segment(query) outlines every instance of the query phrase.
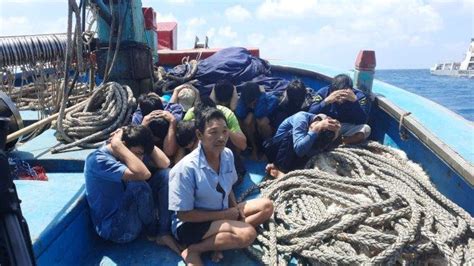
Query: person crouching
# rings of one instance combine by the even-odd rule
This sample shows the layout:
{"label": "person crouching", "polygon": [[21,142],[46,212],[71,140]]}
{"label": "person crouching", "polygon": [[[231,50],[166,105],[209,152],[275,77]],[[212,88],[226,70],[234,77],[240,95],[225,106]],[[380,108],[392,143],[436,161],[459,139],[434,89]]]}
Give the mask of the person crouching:
{"label": "person crouching", "polygon": [[[146,126],[126,126],[114,132],[106,144],[89,154],[86,160],[84,169],[86,189],[86,196],[90,209],[90,213],[95,230],[100,237],[118,243],[125,243],[135,240],[143,230],[150,237],[158,237],[157,242],[166,245],[179,254],[180,250],[177,244],[171,235],[170,229],[171,225],[171,214],[168,210],[168,178],[170,161],[163,151],[154,146],[152,133]],[[149,156],[154,167],[161,169],[152,174],[142,161],[145,155]],[[159,221],[155,216],[155,207],[158,211]]]}

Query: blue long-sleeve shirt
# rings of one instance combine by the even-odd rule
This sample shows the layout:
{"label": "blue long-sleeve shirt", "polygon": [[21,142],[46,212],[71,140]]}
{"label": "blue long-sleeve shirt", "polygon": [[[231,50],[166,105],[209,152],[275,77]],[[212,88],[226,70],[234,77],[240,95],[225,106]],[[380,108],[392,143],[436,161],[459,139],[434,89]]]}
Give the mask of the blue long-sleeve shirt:
{"label": "blue long-sleeve shirt", "polygon": [[[255,118],[261,118],[269,116],[277,107],[279,101],[278,97],[275,96],[268,93],[262,93],[257,100],[256,107],[255,105],[255,110],[253,110]],[[245,119],[245,118],[251,110],[246,105],[242,99],[239,99],[235,112],[235,115],[240,119]]]}
{"label": "blue long-sleeve shirt", "polygon": [[274,141],[280,141],[285,135],[285,133],[291,131],[293,140],[293,147],[295,152],[297,156],[301,157],[305,156],[310,155],[311,150],[314,143],[318,137],[318,133],[311,131],[309,131],[309,127],[314,119],[316,115],[311,113],[301,111],[285,119],[278,128],[278,129],[274,137]]}
{"label": "blue long-sleeve shirt", "polygon": [[[181,105],[176,103],[168,103],[164,102],[165,105],[164,108],[165,111],[169,111],[176,119],[176,121],[181,121],[182,118],[184,113],[183,109]],[[142,122],[144,117],[139,107],[138,107],[136,111],[133,113],[132,118],[131,124],[134,125],[140,125]]]}
{"label": "blue long-sleeve shirt", "polygon": [[342,123],[361,124],[367,123],[369,113],[370,109],[369,101],[366,96],[362,91],[356,89],[352,89],[358,99],[354,102],[347,101],[341,104],[335,103],[328,104],[323,100],[330,95],[329,85],[326,87],[322,88],[317,92],[317,96],[315,100],[315,103],[310,106],[309,112],[315,114],[322,113],[327,115],[332,118],[336,119]]}

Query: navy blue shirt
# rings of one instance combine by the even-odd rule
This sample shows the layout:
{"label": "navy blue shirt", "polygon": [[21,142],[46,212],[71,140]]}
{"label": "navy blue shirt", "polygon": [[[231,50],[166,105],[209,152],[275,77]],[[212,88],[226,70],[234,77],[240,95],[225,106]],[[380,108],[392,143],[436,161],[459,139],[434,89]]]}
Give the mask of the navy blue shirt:
{"label": "navy blue shirt", "polygon": [[86,159],[84,169],[87,201],[88,201],[93,224],[96,231],[103,238],[108,239],[111,232],[111,219],[118,209],[125,192],[125,187],[122,178],[126,169],[126,165],[117,160],[112,154],[108,147],[105,145],[90,153]]}
{"label": "navy blue shirt", "polygon": [[282,122],[274,136],[274,141],[278,142],[284,137],[287,132],[292,132],[293,143],[293,147],[296,154],[300,157],[306,156],[310,155],[311,150],[314,143],[318,137],[318,133],[311,131],[309,131],[309,127],[314,119],[316,115],[311,113],[301,111],[287,118]]}
{"label": "navy blue shirt", "polygon": [[316,102],[309,108],[309,112],[315,114],[323,113],[327,115],[332,118],[337,119],[340,123],[363,124],[367,123],[369,111],[370,109],[369,102],[365,94],[361,91],[356,89],[352,89],[358,99],[354,102],[347,101],[341,104],[335,102],[335,103],[328,104],[323,100],[330,95],[329,85],[328,87],[321,88],[317,93]]}
{"label": "navy blue shirt", "polygon": [[[269,116],[276,108],[278,104],[279,100],[277,97],[269,93],[262,93],[257,100],[256,107],[255,105],[255,110],[253,110],[255,118],[261,118]],[[235,112],[235,114],[239,119],[243,119],[249,114],[247,113],[253,112],[246,105],[242,99],[239,99]]]}
{"label": "navy blue shirt", "polygon": [[[184,111],[181,105],[176,103],[168,103],[164,102],[165,106],[164,107],[164,111],[167,111],[171,113],[176,119],[176,121],[181,121],[182,117],[183,117]],[[134,125],[139,125],[142,123],[143,119],[143,115],[139,107],[138,109],[133,113],[132,118],[131,124]]]}

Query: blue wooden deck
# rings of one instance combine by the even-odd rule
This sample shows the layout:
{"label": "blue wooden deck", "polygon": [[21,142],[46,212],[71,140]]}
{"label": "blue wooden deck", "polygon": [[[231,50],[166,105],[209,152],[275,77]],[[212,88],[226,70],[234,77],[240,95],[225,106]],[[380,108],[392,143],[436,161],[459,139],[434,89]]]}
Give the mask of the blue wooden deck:
{"label": "blue wooden deck", "polygon": [[[156,264],[171,265],[182,264],[181,259],[166,248],[158,246],[142,237],[131,243],[124,245],[118,245],[99,239],[92,228],[87,205],[84,196],[84,178],[82,173],[85,157],[92,151],[79,149],[57,154],[50,154],[50,149],[59,143],[54,138],[54,130],[48,130],[41,135],[19,147],[12,154],[33,164],[40,164],[45,167],[50,181],[15,181],[22,204],[23,212],[29,224],[34,244],[34,250],[39,265],[77,265]],[[371,138],[387,145],[403,149],[409,158],[423,166],[440,192],[468,211],[472,215],[474,211],[474,189],[417,139],[413,136],[406,141],[401,140],[398,134],[398,122],[374,106],[370,123],[373,129]],[[374,85],[374,92],[388,99],[412,114],[417,120],[472,164],[474,160],[474,126],[469,122],[431,101],[387,84],[376,81]],[[244,181],[236,190],[237,196],[253,184],[261,181],[264,170],[264,163],[246,161],[249,172]],[[241,251],[230,251],[225,253],[226,257],[222,263],[226,265],[254,265],[254,261]],[[320,66],[279,61],[278,64],[307,69],[330,76],[338,75],[340,71]],[[306,84],[315,89],[325,85],[322,81],[302,77]],[[207,258],[206,265],[213,265]],[[288,75],[284,77],[291,79],[293,76]]]}
{"label": "blue wooden deck", "polygon": [[[56,154],[51,154],[48,149],[56,143],[53,130],[48,130],[43,134],[21,146],[12,154],[35,165],[40,164],[46,168],[49,181],[35,181],[15,180],[23,213],[29,225],[35,255],[39,265],[116,265],[125,263],[135,265],[152,264],[169,265],[184,264],[180,257],[167,248],[160,246],[148,240],[143,236],[129,244],[119,245],[100,239],[95,233],[90,220],[88,207],[86,203],[84,177],[82,171],[85,158],[92,150],[78,150]],[[261,181],[263,177],[265,164],[260,162],[245,161],[248,171],[244,181],[236,190],[237,197],[249,187]],[[222,264],[229,265],[256,265],[256,263],[242,251],[227,251]],[[205,258],[206,265],[213,265],[209,258]]]}

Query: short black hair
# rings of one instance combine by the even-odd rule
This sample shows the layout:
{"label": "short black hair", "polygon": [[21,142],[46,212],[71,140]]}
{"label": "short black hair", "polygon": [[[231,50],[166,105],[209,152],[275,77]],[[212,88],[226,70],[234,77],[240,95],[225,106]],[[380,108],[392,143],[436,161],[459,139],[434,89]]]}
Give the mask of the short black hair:
{"label": "short black hair", "polygon": [[212,120],[217,119],[221,119],[225,121],[225,122],[227,126],[227,120],[226,122],[225,116],[222,111],[221,111],[216,108],[206,108],[200,113],[202,114],[198,117],[200,118],[196,117],[197,118],[196,122],[196,126],[202,134],[205,130],[206,123],[210,122]]}
{"label": "short black hair", "polygon": [[150,129],[154,137],[161,139],[159,140],[164,140],[164,139],[168,133],[169,123],[167,120],[161,117],[159,118],[153,119],[149,124],[148,126]]}
{"label": "short black hair", "polygon": [[185,147],[196,140],[196,126],[194,121],[180,121],[177,123],[176,134],[176,138],[177,144],[181,147]]}
{"label": "short black hair", "polygon": [[289,103],[290,103],[295,106],[300,107],[304,102],[306,95],[306,87],[304,83],[300,80],[298,79],[293,79],[288,85],[286,89],[286,94],[288,98]]}
{"label": "short black hair", "polygon": [[201,101],[196,104],[196,108],[201,108],[212,107],[216,108],[217,104],[208,97],[205,97],[201,99]]}
{"label": "short black hair", "polygon": [[143,147],[145,154],[151,154],[154,148],[153,137],[152,133],[150,129],[142,125],[135,125],[133,126],[126,126],[122,128],[123,131],[122,140],[125,144],[125,146],[129,148],[134,147]]}
{"label": "short black hair", "polygon": [[344,74],[340,74],[336,76],[335,76],[330,86],[330,90],[331,92],[343,89],[350,88],[352,89],[353,87],[353,82],[351,78],[348,75]]}
{"label": "short black hair", "polygon": [[150,94],[141,94],[138,100],[139,106],[143,116],[145,116],[151,113],[152,111],[157,110],[163,110],[164,108],[163,104],[159,96],[158,95]]}
{"label": "short black hair", "polygon": [[196,121],[198,121],[203,111],[208,108],[216,108],[217,104],[208,97],[202,99],[201,100],[196,106],[194,110],[195,118]]}
{"label": "short black hair", "polygon": [[246,82],[242,84],[241,89],[241,93],[240,98],[242,99],[245,104],[249,104],[258,99],[258,98],[262,93],[260,89],[258,84],[253,82]]}
{"label": "short black hair", "polygon": [[220,102],[230,102],[233,94],[234,88],[234,86],[230,81],[226,80],[219,80],[214,86],[214,91],[216,100]]}

